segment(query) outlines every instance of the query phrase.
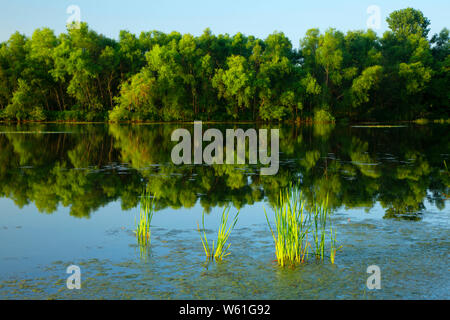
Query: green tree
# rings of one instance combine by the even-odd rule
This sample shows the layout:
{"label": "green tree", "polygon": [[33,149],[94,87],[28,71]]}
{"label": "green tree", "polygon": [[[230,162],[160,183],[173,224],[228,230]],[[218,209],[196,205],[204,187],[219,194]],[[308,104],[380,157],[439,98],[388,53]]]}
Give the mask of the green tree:
{"label": "green tree", "polygon": [[430,23],[429,19],[425,17],[421,11],[411,8],[407,8],[405,9],[393,11],[386,20],[390,29],[397,35],[401,37],[407,37],[411,35],[418,35],[422,37],[426,38],[429,32],[429,27]]}

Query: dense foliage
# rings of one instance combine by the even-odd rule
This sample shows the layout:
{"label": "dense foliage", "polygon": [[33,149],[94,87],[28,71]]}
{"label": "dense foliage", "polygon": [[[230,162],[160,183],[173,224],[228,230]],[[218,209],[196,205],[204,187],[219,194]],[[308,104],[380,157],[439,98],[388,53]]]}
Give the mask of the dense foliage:
{"label": "dense foliage", "polygon": [[0,44],[0,117],[11,120],[161,120],[299,120],[312,119],[329,122],[335,119],[360,120],[411,120],[421,118],[449,118],[450,56],[449,31],[445,27],[439,34],[429,37],[429,20],[418,10],[409,8],[393,12],[387,19],[390,28],[380,39],[373,30],[341,32],[331,28],[322,33],[317,29],[308,30],[298,49],[294,49],[289,39],[282,32],[275,32],[263,40],[241,34],[215,36],[208,28],[200,37],[174,32],[167,34],[157,31],[143,32],[138,36],[122,30],[118,40],[110,39],[93,31],[83,22],[79,29],[68,25],[68,32],[57,37],[49,28],[37,29],[30,38],[16,32],[7,41]]}
{"label": "dense foliage", "polygon": [[[70,214],[77,217],[85,217],[114,201],[120,201],[123,211],[137,206],[143,189],[147,187],[150,193],[158,195],[157,210],[165,208],[193,208],[198,202],[208,212],[215,207],[233,206],[239,209],[266,199],[273,207],[279,198],[280,191],[291,185],[298,187],[309,204],[327,199],[330,209],[375,208],[384,210],[386,218],[421,219],[421,213],[432,204],[445,211],[446,199],[450,194],[450,174],[443,161],[449,166],[449,158],[442,153],[450,149],[450,132],[448,124],[416,125],[390,129],[349,127],[332,124],[298,126],[273,124],[257,124],[258,128],[280,128],[280,169],[274,176],[260,176],[260,165],[215,165],[177,166],[171,162],[171,151],[176,142],[171,141],[171,133],[178,128],[187,128],[193,136],[193,124],[131,125],[126,124],[90,125],[21,123],[17,125],[0,125],[0,182],[0,197],[11,198],[18,207],[33,204],[40,212],[53,213],[61,206],[70,208]],[[221,125],[204,123],[204,128],[216,127],[223,132],[231,127],[254,128],[255,124]]]}

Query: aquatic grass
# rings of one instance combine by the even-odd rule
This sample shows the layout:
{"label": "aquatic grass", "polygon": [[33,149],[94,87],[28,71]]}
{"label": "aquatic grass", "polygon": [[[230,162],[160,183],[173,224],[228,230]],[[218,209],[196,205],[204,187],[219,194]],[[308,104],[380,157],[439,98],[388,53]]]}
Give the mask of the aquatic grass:
{"label": "aquatic grass", "polygon": [[334,264],[336,251],[337,250],[335,246],[336,240],[336,233],[334,233],[334,238],[333,235],[333,231],[331,226],[330,228],[330,261],[333,265]]}
{"label": "aquatic grass", "polygon": [[[278,263],[281,267],[288,266],[295,266],[304,263],[308,258],[310,249],[317,260],[325,261],[326,253],[326,246],[328,234],[330,238],[330,260],[334,265],[336,252],[342,248],[337,246],[336,233],[331,224],[330,217],[330,210],[328,206],[328,197],[321,203],[316,202],[307,209],[306,202],[302,197],[302,193],[295,187],[290,186],[284,190],[281,190],[275,208],[275,228],[272,228],[265,208],[264,207],[265,216],[275,243],[275,251]],[[328,224],[330,227],[330,233],[326,232]],[[312,240],[312,245],[308,240],[308,235]]]}
{"label": "aquatic grass", "polygon": [[[207,259],[213,259],[214,256],[212,252],[213,252],[214,248],[214,242],[213,245],[213,249],[211,250],[210,246],[207,239],[204,222],[204,211],[202,214],[202,228],[201,230],[197,222],[197,224],[199,233],[200,233],[201,238],[204,251]],[[203,234],[202,232],[203,230]]]}
{"label": "aquatic grass", "polygon": [[225,207],[222,213],[218,232],[217,237],[217,241],[212,243],[212,249],[209,245],[205,229],[204,220],[204,211],[202,217],[202,232],[198,224],[198,230],[200,234],[203,247],[207,260],[213,260],[220,261],[230,254],[228,251],[232,243],[227,243],[231,232],[234,228],[238,220],[239,210],[233,220],[230,226],[228,226],[228,222],[230,207]]}
{"label": "aquatic grass", "polygon": [[321,204],[315,203],[312,208],[313,220],[313,231],[314,249],[314,253],[317,259],[324,260],[325,250],[326,227],[327,223],[328,213],[328,196],[325,201]]}
{"label": "aquatic grass", "polygon": [[150,244],[151,234],[150,227],[154,212],[155,198],[152,198],[145,190],[141,196],[139,220],[136,224],[136,218],[135,221],[136,228],[134,232],[136,235],[139,246],[146,246]]}
{"label": "aquatic grass", "polygon": [[325,257],[326,247],[327,227],[328,223],[330,227],[329,237],[330,235],[329,245],[330,243],[330,261],[333,265],[335,261],[336,252],[340,250],[342,246],[337,247],[336,231],[333,232],[333,228],[330,219],[330,211],[328,203],[328,195],[322,203],[314,203],[312,211],[313,219],[312,227],[313,231],[314,247],[314,254],[316,259],[324,261]]}
{"label": "aquatic grass", "polygon": [[335,261],[336,252],[340,250],[343,247],[341,246],[337,247],[336,232],[336,230],[333,234],[333,229],[331,225],[330,228],[330,261],[333,265]]}
{"label": "aquatic grass", "polygon": [[265,208],[264,209],[267,221],[275,243],[275,249],[278,263],[282,266],[291,265],[296,265],[304,262],[308,252],[309,244],[307,240],[309,230],[308,226],[309,222],[308,216],[304,214],[304,203],[301,199],[301,194],[296,187],[291,189],[281,190],[279,195],[278,202],[275,208],[275,232],[271,226]]}

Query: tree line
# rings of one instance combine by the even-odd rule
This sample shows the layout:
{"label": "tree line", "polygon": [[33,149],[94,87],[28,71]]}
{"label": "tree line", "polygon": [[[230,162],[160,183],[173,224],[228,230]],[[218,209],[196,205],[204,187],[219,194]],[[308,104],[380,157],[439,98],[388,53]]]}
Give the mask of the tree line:
{"label": "tree line", "polygon": [[127,31],[121,31],[118,40],[108,38],[91,30],[85,22],[78,27],[68,26],[67,32],[57,36],[48,28],[37,29],[30,38],[17,32],[0,45],[0,120],[30,120],[140,121],[237,120],[268,121],[292,120],[297,121],[332,121],[339,119],[351,121],[372,120],[412,120],[420,118],[449,118],[450,60],[449,32],[446,27],[438,34],[429,37],[430,21],[418,10],[408,8],[392,12],[387,19],[389,30],[380,37],[372,30],[343,32],[330,28],[323,33],[316,29],[308,29],[297,50],[282,32],[274,32],[264,40],[238,33],[233,36],[226,34],[215,35],[207,28],[200,37],[174,32],[168,34],[157,31],[143,32],[138,36]]}

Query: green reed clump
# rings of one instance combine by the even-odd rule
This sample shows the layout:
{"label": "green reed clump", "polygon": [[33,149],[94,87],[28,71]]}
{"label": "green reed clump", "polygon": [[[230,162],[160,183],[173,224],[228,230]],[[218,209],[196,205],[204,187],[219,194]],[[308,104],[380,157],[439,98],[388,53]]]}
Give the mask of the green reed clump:
{"label": "green reed clump", "polygon": [[337,251],[338,251],[343,247],[341,246],[337,247],[336,232],[333,233],[333,229],[331,225],[330,227],[330,261],[333,265],[335,261],[335,256]]}
{"label": "green reed clump", "polygon": [[139,246],[146,246],[150,243],[151,235],[150,227],[154,212],[154,205],[156,200],[144,191],[141,197],[140,206],[140,213],[138,222],[135,221],[136,228],[134,232],[136,235]]}
{"label": "green reed clump", "polygon": [[322,204],[316,203],[314,204],[312,209],[313,221],[313,230],[314,250],[315,257],[321,260],[324,260],[325,252],[325,248],[326,228],[329,211],[328,206],[328,198]]}
{"label": "green reed clump", "polygon": [[275,223],[276,227],[274,231],[270,225],[266,211],[265,213],[275,244],[276,255],[278,262],[281,266],[298,264],[303,262],[308,253],[309,244],[307,240],[309,229],[309,216],[304,214],[304,203],[301,199],[301,194],[296,187],[292,189],[280,191],[278,202],[275,208]]}
{"label": "green reed clump", "polygon": [[239,210],[233,220],[230,226],[228,226],[229,208],[225,207],[223,211],[221,216],[221,220],[217,236],[217,241],[212,243],[212,249],[208,242],[205,230],[204,219],[204,211],[202,217],[202,227],[203,233],[198,225],[198,230],[200,233],[201,238],[204,251],[207,259],[212,260],[220,261],[230,254],[228,250],[231,244],[227,244],[228,239],[231,232],[234,228],[238,220]]}
{"label": "green reed clump", "polygon": [[[266,219],[272,234],[275,244],[275,249],[278,262],[280,266],[293,266],[305,262],[308,257],[309,249],[311,248],[316,258],[323,261],[326,255],[326,240],[329,234],[330,252],[330,261],[334,264],[336,252],[342,247],[337,247],[336,233],[333,229],[329,220],[330,212],[328,205],[328,198],[321,203],[314,203],[308,210],[299,189],[293,186],[281,191],[275,209],[275,229],[272,229],[266,212]],[[308,240],[308,234],[312,238],[313,246]],[[330,233],[326,232],[328,224],[330,227]]]}

